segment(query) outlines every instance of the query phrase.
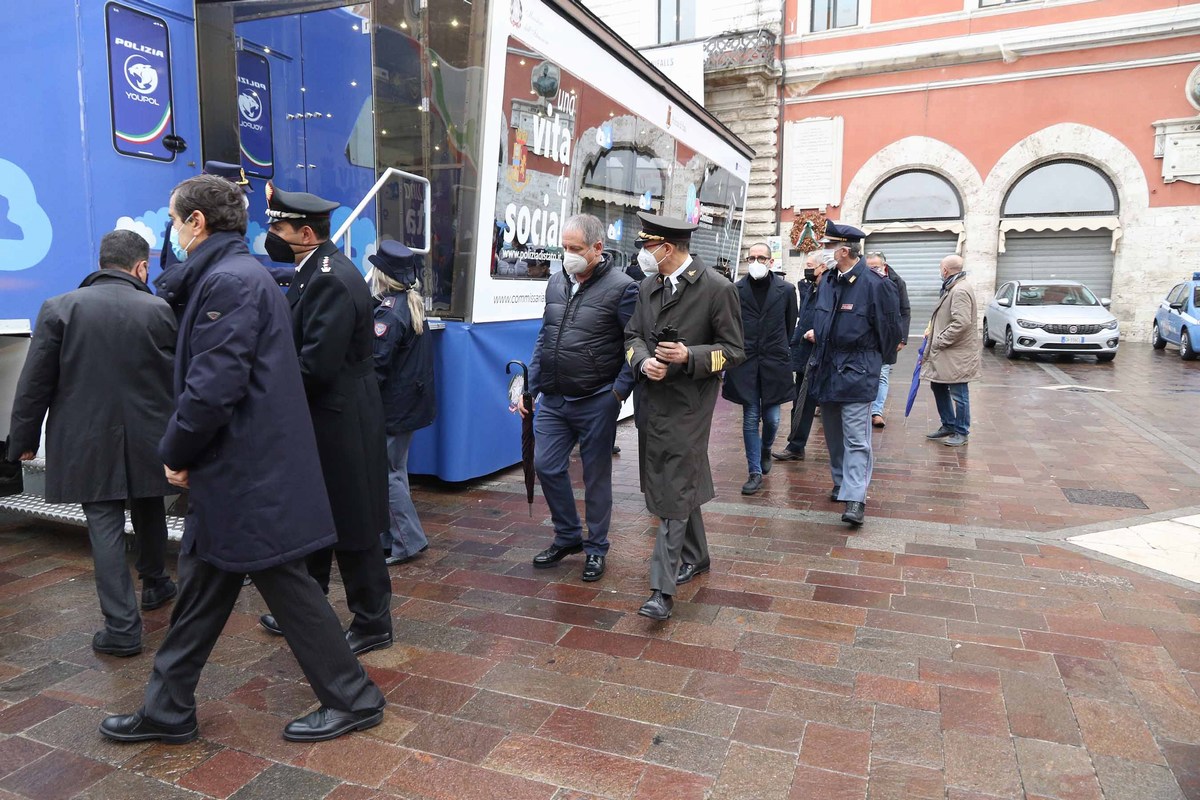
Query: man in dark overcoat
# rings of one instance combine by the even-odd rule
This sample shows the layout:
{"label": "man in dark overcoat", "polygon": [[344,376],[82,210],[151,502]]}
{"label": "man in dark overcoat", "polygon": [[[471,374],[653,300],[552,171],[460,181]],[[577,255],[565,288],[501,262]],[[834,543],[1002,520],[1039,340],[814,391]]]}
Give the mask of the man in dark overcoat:
{"label": "man in dark overcoat", "polygon": [[142,708],[133,714],[107,717],[100,725],[102,735],[121,742],[161,741],[175,745],[198,736],[195,689],[202,670],[237,601],[245,574],[249,574],[272,613],[277,615],[292,650],[321,707],[285,726],[284,739],[304,742],[321,741],[377,725],[382,719],[385,698],[351,652],[335,613],[305,568],[304,557],[336,541],[292,338],[286,301],[271,277],[249,253],[244,238],[247,221],[240,188],[214,176],[198,176],[181,183],[172,194],[170,213],[185,248],[185,259],[173,270],[170,292],[182,306],[174,369],[175,407],[158,450],[169,482],[190,490],[189,509],[179,555],[179,595],[167,634],[157,653]]}
{"label": "man in dark overcoat", "polygon": [[804,387],[803,383],[812,346],[804,337],[805,332],[811,328],[818,285],[827,268],[825,259],[820,251],[807,253],[802,280],[797,283],[798,300],[798,322],[791,336],[790,345],[790,362],[795,375],[796,390],[786,447],[771,454],[774,459],[783,462],[801,461],[805,459],[805,450],[817,410],[816,399]]}
{"label": "man in dark overcoat", "polygon": [[828,221],[821,242],[835,265],[819,285],[811,329],[804,336],[814,345],[808,368],[815,371],[808,386],[821,406],[824,431],[829,452],[833,487],[830,498],[847,504],[841,519],[855,527],[864,524],[866,495],[873,467],[870,416],[870,405],[877,395],[879,376],[886,354],[893,354],[901,338],[898,295],[890,281],[869,269],[861,256],[861,243],[866,235],[856,227]]}
{"label": "man in dark overcoat", "polygon": [[749,476],[741,491],[743,495],[753,495],[761,489],[764,475],[771,469],[771,449],[780,421],[780,405],[793,398],[795,391],[794,375],[791,369],[789,341],[797,321],[797,294],[790,284],[770,270],[774,263],[769,246],[764,243],[751,244],[745,264],[747,274],[736,282],[740,302],[744,336],[745,362],[727,371],[721,396],[743,407],[743,434]]}
{"label": "man in dark overcoat", "polygon": [[[330,214],[338,205],[308,193],[280,191],[269,183],[266,190],[270,223],[266,243],[267,253],[278,263],[293,262],[297,271],[287,293],[292,315],[294,340],[338,537],[336,546],[318,551],[309,558],[309,571],[327,593],[335,552],[353,620],[346,635],[356,655],[391,646],[393,626],[390,613],[391,585],[380,537],[389,526],[388,467],[383,406],[374,366],[374,326],[372,297],[361,272],[330,240]],[[260,622],[270,633],[283,633],[271,615],[264,615]]]}
{"label": "man in dark overcoat", "polygon": [[641,283],[638,302],[625,334],[626,358],[642,388],[637,406],[641,484],[649,511],[661,518],[651,565],[651,596],[637,613],[662,621],[671,616],[676,587],[709,569],[709,557],[700,507],[715,496],[708,456],[709,437],[721,372],[744,361],[742,322],[737,292],[733,284],[689,254],[690,236],[696,225],[677,219],[639,212],[641,223],[639,263],[649,276]]}
{"label": "man in dark overcoat", "polygon": [[149,251],[147,241],[131,230],[114,230],[101,239],[99,270],[88,275],[77,290],[47,300],[41,308],[15,396],[10,437],[11,453],[28,461],[35,456],[48,410],[46,500],[52,503],[81,503],[87,519],[95,571],[96,588],[106,627],[93,636],[92,649],[109,655],[133,656],[142,650],[142,623],[124,552],[125,506],[128,501],[138,547],[136,568],[142,583],[141,609],[159,608],[177,594],[164,566],[167,532],[163,496],[173,493],[162,472],[157,446],[173,407],[171,379],[176,330],[175,319],[166,302],[153,296],[146,285]]}

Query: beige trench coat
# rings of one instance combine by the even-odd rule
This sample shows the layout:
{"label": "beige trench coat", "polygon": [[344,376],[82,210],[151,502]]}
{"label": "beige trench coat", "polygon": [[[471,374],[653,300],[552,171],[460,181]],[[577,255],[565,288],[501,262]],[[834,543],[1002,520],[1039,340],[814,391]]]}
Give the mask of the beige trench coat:
{"label": "beige trench coat", "polygon": [[940,299],[933,313],[928,333],[929,337],[921,373],[923,379],[937,383],[961,383],[978,380],[981,376],[981,339],[977,324],[977,308],[974,288],[968,276],[963,276]]}

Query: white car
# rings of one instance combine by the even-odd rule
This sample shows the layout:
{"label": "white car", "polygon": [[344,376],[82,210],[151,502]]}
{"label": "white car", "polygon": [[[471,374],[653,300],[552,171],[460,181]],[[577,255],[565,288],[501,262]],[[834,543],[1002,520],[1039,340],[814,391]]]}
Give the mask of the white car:
{"label": "white car", "polygon": [[1001,286],[985,311],[983,327],[983,342],[985,347],[994,347],[998,341],[1003,342],[1005,355],[1011,359],[1038,353],[1048,354],[1095,355],[1100,362],[1109,362],[1115,358],[1120,340],[1119,323],[1109,310],[1111,301],[1106,298],[1098,300],[1086,286],[1076,281],[1054,280],[1050,281],[1012,281]]}

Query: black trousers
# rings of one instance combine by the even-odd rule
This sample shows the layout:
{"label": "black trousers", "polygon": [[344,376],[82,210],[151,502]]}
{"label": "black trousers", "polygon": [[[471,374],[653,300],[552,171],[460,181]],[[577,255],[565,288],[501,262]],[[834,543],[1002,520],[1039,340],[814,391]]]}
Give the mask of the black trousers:
{"label": "black trousers", "polygon": [[355,615],[349,629],[359,635],[376,635],[393,632],[390,610],[391,596],[391,583],[380,541],[376,536],[371,547],[364,550],[347,550],[327,548],[311,553],[307,559],[307,570],[323,591],[328,595],[334,554],[336,555],[345,590],[348,608]]}
{"label": "black trousers", "polygon": [[797,393],[793,406],[786,449],[795,453],[803,453],[810,435],[814,420],[817,407],[816,401],[812,394],[807,392],[803,398],[799,396],[799,389],[803,381],[804,373],[796,373]]}
{"label": "black trousers", "polygon": [[[283,629],[285,638],[321,705],[344,711],[360,711],[383,708],[386,700],[350,650],[334,610],[299,560],[250,574],[256,587]],[[179,590],[167,635],[157,653],[145,696],[144,715],[153,721],[169,725],[182,725],[195,720],[195,690],[202,670],[227,621],[242,588],[243,574],[223,571],[192,555],[181,554],[178,562]]]}

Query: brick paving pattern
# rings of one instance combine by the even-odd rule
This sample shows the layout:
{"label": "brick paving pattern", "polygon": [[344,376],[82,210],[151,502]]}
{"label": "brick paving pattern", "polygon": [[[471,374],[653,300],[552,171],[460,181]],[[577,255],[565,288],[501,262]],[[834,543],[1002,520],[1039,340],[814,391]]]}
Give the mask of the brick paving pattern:
{"label": "brick paving pattern", "polygon": [[[315,746],[283,742],[285,722],[309,710],[314,700],[286,646],[256,626],[262,600],[247,588],[200,682],[200,739],[182,747],[109,744],[95,730],[104,714],[135,709],[171,608],[145,614],[147,652],[128,660],[95,655],[89,638],[100,622],[83,531],[9,519],[0,524],[0,800],[184,798],[584,800],[588,798],[789,800],[1054,799],[1165,800],[1200,799],[1200,587],[1088,555],[1064,542],[1066,531],[1157,515],[1180,516],[1198,497],[1200,434],[1193,421],[1200,369],[1142,347],[1128,347],[1113,365],[1015,362],[985,353],[985,382],[972,391],[975,427],[970,446],[959,451],[922,440],[935,423],[926,390],[906,427],[899,412],[907,382],[896,377],[864,527],[858,534],[838,523],[818,426],[804,463],[775,466],[761,495],[744,499],[736,492],[744,478],[738,409],[720,405],[712,449],[719,496],[706,510],[714,570],[680,589],[675,616],[665,624],[639,618],[655,524],[636,494],[636,431],[622,425],[609,573],[597,584],[579,583],[580,558],[540,571],[528,562],[553,534],[540,498],[531,519],[513,470],[467,487],[422,483],[416,497],[432,543],[426,557],[393,571],[396,645],[362,659],[390,700],[384,724],[370,731]],[[1149,511],[1071,504],[1062,488],[1127,491],[1141,496]],[[1069,382],[1118,389],[1118,394],[1086,395],[1037,388]],[[911,373],[911,353],[895,373]]]}

